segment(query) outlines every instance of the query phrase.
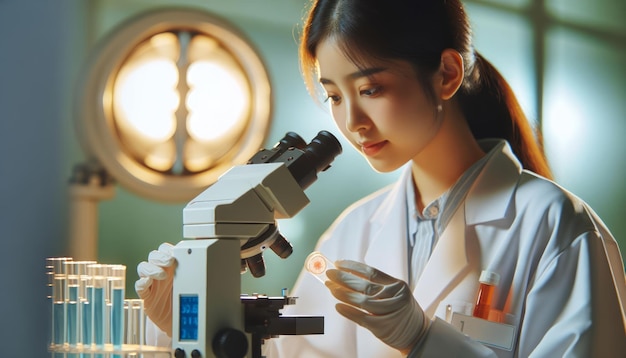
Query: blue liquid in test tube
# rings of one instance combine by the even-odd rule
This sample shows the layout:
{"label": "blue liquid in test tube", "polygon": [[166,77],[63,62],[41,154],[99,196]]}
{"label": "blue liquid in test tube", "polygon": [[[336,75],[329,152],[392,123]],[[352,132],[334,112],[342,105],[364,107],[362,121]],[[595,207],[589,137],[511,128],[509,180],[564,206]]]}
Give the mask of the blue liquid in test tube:
{"label": "blue liquid in test tube", "polygon": [[124,342],[124,289],[112,289],[112,299],[111,322],[111,341],[115,348],[120,348]]}
{"label": "blue liquid in test tube", "polygon": [[60,302],[53,302],[53,324],[54,332],[53,343],[56,345],[63,345],[65,341],[65,331],[66,327],[65,322],[66,313],[65,312],[66,306],[64,301]]}
{"label": "blue liquid in test tube", "polygon": [[[53,308],[53,344],[57,347],[63,347],[67,341],[67,323],[66,319],[67,315],[66,308],[66,286],[67,282],[65,274],[55,274],[54,281]],[[56,358],[61,358],[65,356],[63,353],[56,353],[52,356]]]}
{"label": "blue liquid in test tube", "polygon": [[[97,264],[89,266],[88,270],[89,274],[92,278],[93,285],[93,298],[91,302],[93,306],[93,313],[92,320],[93,324],[92,329],[92,344],[95,350],[103,350],[105,347],[105,331],[108,320],[106,313],[106,293],[108,285],[107,276],[107,265]],[[95,358],[104,357],[104,354],[94,354]]]}
{"label": "blue liquid in test tube", "polygon": [[[79,334],[79,325],[78,308],[79,302],[78,292],[79,288],[78,285],[68,285],[68,299],[66,308],[67,320],[67,340],[71,348],[77,347],[78,340]],[[72,353],[68,354],[68,358],[75,358],[79,355]]]}
{"label": "blue liquid in test tube", "polygon": [[[126,267],[123,265],[112,265],[110,268],[110,274],[109,278],[110,286],[111,313],[110,326],[110,340],[113,345],[114,349],[121,349],[124,342],[124,307],[125,279]],[[112,358],[122,358],[121,355],[113,354]]]}
{"label": "blue liquid in test tube", "polygon": [[93,306],[93,331],[94,343],[100,348],[102,348],[105,342],[106,311],[105,292],[105,287],[95,287],[94,289]]}
{"label": "blue liquid in test tube", "polygon": [[[93,318],[93,303],[94,287],[89,285],[86,289],[86,299],[81,302],[82,324],[82,343],[85,348],[90,348],[92,343],[92,339],[93,333],[92,329],[93,323],[92,316]],[[81,357],[89,357],[92,355],[82,354],[81,353]]]}

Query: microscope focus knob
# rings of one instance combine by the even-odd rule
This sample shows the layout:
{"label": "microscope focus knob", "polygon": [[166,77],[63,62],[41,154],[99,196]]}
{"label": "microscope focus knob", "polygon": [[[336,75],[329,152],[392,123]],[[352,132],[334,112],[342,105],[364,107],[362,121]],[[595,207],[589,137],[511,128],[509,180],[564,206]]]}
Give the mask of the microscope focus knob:
{"label": "microscope focus knob", "polygon": [[186,355],[184,350],[180,348],[176,348],[175,352],[174,353],[174,357],[177,358],[185,358]]}
{"label": "microscope focus knob", "polygon": [[243,358],[246,356],[248,349],[248,341],[246,335],[242,332],[238,330],[230,328],[220,330],[214,337],[212,344],[213,351],[217,358]]}

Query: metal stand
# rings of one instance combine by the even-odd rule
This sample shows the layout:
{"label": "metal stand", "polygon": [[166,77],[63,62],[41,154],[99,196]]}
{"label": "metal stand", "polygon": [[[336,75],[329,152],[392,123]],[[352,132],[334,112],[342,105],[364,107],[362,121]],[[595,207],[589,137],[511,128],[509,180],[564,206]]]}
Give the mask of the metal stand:
{"label": "metal stand", "polygon": [[98,234],[98,203],[103,200],[110,199],[115,195],[113,179],[102,166],[92,163],[84,163],[75,166],[70,181],[70,211],[69,256],[79,260],[97,260]]}

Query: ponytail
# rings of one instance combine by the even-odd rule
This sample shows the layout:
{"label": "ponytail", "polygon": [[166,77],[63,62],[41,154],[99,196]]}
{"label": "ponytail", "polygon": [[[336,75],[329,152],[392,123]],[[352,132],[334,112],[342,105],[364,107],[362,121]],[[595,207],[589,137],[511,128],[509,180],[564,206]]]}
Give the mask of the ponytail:
{"label": "ponytail", "polygon": [[470,68],[463,85],[457,95],[460,104],[473,134],[476,139],[493,138],[502,138],[509,142],[515,154],[525,168],[547,178],[551,179],[552,175],[542,148],[542,139],[540,133],[532,128],[516,98],[510,86],[494,66],[479,53],[475,53],[475,62],[473,68]]}

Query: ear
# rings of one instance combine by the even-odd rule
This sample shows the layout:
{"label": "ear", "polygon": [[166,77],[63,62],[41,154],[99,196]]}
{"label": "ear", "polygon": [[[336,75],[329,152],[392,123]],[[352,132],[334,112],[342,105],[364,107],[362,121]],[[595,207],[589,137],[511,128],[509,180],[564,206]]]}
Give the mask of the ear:
{"label": "ear", "polygon": [[463,59],[457,51],[452,49],[445,49],[442,53],[439,71],[440,75],[441,97],[444,100],[448,100],[453,97],[461,85],[464,77],[464,72]]}

